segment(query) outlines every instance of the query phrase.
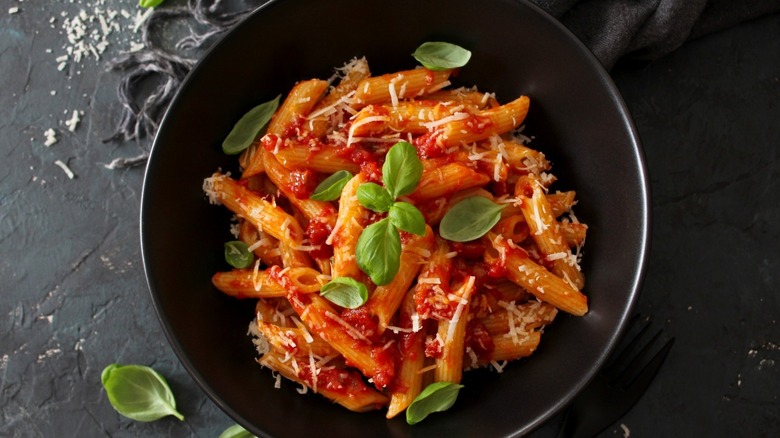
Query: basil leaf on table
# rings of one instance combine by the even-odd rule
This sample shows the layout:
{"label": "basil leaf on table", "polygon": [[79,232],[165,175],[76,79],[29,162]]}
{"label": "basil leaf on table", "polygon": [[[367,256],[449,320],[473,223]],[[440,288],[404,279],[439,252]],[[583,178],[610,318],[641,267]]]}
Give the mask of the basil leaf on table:
{"label": "basil leaf on table", "polygon": [[355,309],[365,304],[368,298],[368,290],[364,284],[349,277],[338,277],[333,279],[322,287],[320,291],[320,295],[339,306],[351,309]]}
{"label": "basil leaf on table", "polygon": [[467,198],[450,208],[440,222],[439,231],[442,238],[457,242],[465,242],[477,239],[484,235],[500,220],[501,212],[507,205],[499,205],[486,198],[477,196]]}
{"label": "basil leaf on table", "polygon": [[344,187],[353,176],[348,170],[341,170],[331,175],[319,184],[311,195],[310,199],[322,201],[332,201],[339,198]]}
{"label": "basil leaf on table", "polygon": [[101,375],[101,380],[111,404],[120,414],[137,421],[148,422],[172,415],[180,420],[184,420],[183,415],[176,410],[176,403],[173,395],[167,383],[163,377],[151,368],[140,365],[125,365],[111,364],[104,369]]}
{"label": "basil leaf on table", "polygon": [[241,241],[232,241],[224,244],[224,252],[225,260],[232,266],[236,268],[241,269],[251,266],[254,261],[254,254],[248,250],[248,245]]}
{"label": "basil leaf on table", "polygon": [[415,189],[423,173],[423,166],[417,155],[417,151],[415,147],[408,142],[402,141],[395,144],[387,153],[382,169],[384,184],[393,199],[412,193]]}
{"label": "basil leaf on table", "polygon": [[425,419],[429,414],[444,411],[453,406],[457,398],[459,390],[464,387],[462,385],[446,382],[437,382],[429,385],[421,392],[409,406],[406,411],[407,424],[413,425]]}
{"label": "basil leaf on table", "polygon": [[139,0],[138,4],[140,7],[147,8],[155,7],[163,3],[166,0]]}
{"label": "basil leaf on table", "polygon": [[383,285],[389,283],[399,270],[400,264],[401,243],[399,234],[395,226],[390,223],[389,219],[385,218],[367,227],[359,237],[356,249],[356,258],[358,265],[363,272],[367,273],[373,282],[377,285]]}
{"label": "basil leaf on table", "polygon": [[426,231],[426,227],[425,220],[421,212],[414,205],[404,202],[395,202],[390,208],[388,217],[393,225],[402,230],[417,235],[424,235]]}
{"label": "basil leaf on table", "polygon": [[278,107],[281,94],[274,99],[253,108],[243,116],[234,126],[231,131],[222,143],[222,149],[225,154],[234,155],[241,152],[250,146],[259,133],[268,123]]}
{"label": "basil leaf on table", "polygon": [[220,434],[218,438],[256,438],[256,436],[252,434],[245,429],[241,425],[236,424],[226,429]]}
{"label": "basil leaf on table", "polygon": [[411,55],[426,68],[430,70],[443,70],[457,68],[465,66],[470,59],[471,55],[470,51],[454,44],[443,42],[426,42],[417,48],[417,50]]}
{"label": "basil leaf on table", "polygon": [[357,197],[359,202],[365,207],[376,212],[387,212],[393,204],[393,198],[386,189],[374,183],[364,183],[359,186],[357,190]]}

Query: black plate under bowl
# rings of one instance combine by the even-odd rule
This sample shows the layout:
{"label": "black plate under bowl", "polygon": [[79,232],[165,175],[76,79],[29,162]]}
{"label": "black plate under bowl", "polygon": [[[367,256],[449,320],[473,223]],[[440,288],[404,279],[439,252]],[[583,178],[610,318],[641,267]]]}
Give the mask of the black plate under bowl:
{"label": "black plate under bowl", "polygon": [[[238,422],[257,435],[298,437],[325,436],[351,437],[414,436],[481,437],[515,435],[529,431],[563,407],[593,377],[612,348],[635,304],[644,270],[649,234],[648,183],[639,141],[626,108],[609,76],[583,45],[555,20],[524,0],[405,0],[383,1],[337,0],[285,0],[266,4],[227,34],[190,73],[169,109],[155,140],[144,183],[141,219],[141,238],[145,269],[154,304],[167,337],[184,366],[213,401]],[[562,314],[546,331],[539,349],[531,358],[511,363],[502,374],[483,370],[467,373],[457,404],[445,413],[437,414],[410,428],[401,417],[388,422],[382,412],[356,414],[313,394],[299,395],[290,382],[275,390],[272,374],[255,363],[255,351],[246,333],[254,312],[252,303],[228,298],[211,287],[211,274],[227,268],[222,257],[222,244],[231,238],[228,231],[229,213],[223,208],[210,205],[201,191],[202,180],[217,169],[236,169],[235,158],[224,155],[219,145],[237,119],[253,106],[289,91],[296,80],[330,77],[334,68],[357,56],[366,56],[374,74],[414,68],[416,63],[410,54],[421,42],[444,40],[471,49],[473,56],[456,81],[496,93],[502,103],[527,93],[533,101],[526,125],[535,145],[552,158],[559,181],[554,188],[578,191],[577,215],[590,226],[583,263],[591,309],[583,319]]]}

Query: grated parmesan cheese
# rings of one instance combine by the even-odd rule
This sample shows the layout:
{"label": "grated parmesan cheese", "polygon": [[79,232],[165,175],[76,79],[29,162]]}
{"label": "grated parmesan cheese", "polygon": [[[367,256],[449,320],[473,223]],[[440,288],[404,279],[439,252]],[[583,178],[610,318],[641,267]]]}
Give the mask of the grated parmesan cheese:
{"label": "grated parmesan cheese", "polygon": [[50,128],[44,132],[45,140],[44,145],[48,147],[56,143],[57,143],[58,139],[56,137],[56,132],[52,129]]}
{"label": "grated parmesan cheese", "polygon": [[336,322],[340,325],[345,328],[347,332],[351,337],[368,342],[370,342],[368,338],[361,333],[353,326],[348,323],[342,319],[337,315],[330,311],[326,311],[325,314],[327,317]]}
{"label": "grated parmesan cheese", "polygon": [[75,175],[71,169],[69,168],[67,164],[60,160],[55,160],[54,164],[60,167],[65,173],[69,179],[74,179]]}
{"label": "grated parmesan cheese", "polygon": [[450,122],[467,119],[469,116],[469,114],[464,112],[456,112],[456,113],[438,120],[430,122],[422,123],[423,126],[430,131],[439,126]]}

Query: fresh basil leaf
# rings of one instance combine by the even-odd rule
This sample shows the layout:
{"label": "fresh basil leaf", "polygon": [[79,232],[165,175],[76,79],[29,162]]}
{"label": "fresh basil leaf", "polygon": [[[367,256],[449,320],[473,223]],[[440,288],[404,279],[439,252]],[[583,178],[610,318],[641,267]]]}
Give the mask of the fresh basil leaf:
{"label": "fresh basil leaf", "polygon": [[220,434],[218,438],[255,438],[257,437],[246,430],[241,426],[236,424],[226,429]]}
{"label": "fresh basil leaf", "polygon": [[366,286],[362,283],[349,277],[338,277],[333,279],[322,287],[320,291],[320,295],[339,306],[351,309],[355,309],[365,304],[368,298],[368,291]]}
{"label": "fresh basil leaf", "polygon": [[328,177],[319,184],[311,195],[310,199],[322,201],[332,201],[339,198],[344,187],[353,176],[348,170],[340,170]]}
{"label": "fresh basil leaf", "polygon": [[399,270],[400,264],[401,243],[399,234],[395,226],[390,223],[389,219],[385,218],[367,227],[359,237],[356,249],[356,258],[358,265],[371,279],[377,285],[383,285],[389,283]]}
{"label": "fresh basil leaf", "polygon": [[357,200],[365,207],[376,212],[387,212],[393,204],[393,199],[388,191],[384,188],[374,183],[364,183],[359,186],[357,190]]}
{"label": "fresh basil leaf", "polygon": [[241,241],[232,241],[224,244],[224,256],[226,261],[232,266],[239,269],[246,268],[252,265],[254,261],[254,254],[248,250],[248,245]]}
{"label": "fresh basil leaf", "polygon": [[411,425],[416,424],[426,418],[431,413],[444,411],[453,406],[457,398],[459,390],[464,386],[448,382],[437,382],[428,385],[415,399],[408,407],[406,411],[406,415],[407,423]]}
{"label": "fresh basil leaf", "polygon": [[159,5],[165,1],[166,0],[139,0],[138,4],[140,7],[147,8],[155,7]]}
{"label": "fresh basil leaf", "polygon": [[131,419],[144,422],[154,421],[169,415],[173,415],[180,420],[184,420],[183,415],[176,410],[176,403],[173,395],[167,383],[163,377],[151,368],[140,365],[125,365],[111,364],[104,369],[101,375],[101,379],[111,404],[117,412]]}
{"label": "fresh basil leaf", "polygon": [[442,42],[427,42],[419,46],[412,56],[425,67],[431,70],[443,70],[457,68],[465,66],[471,57],[471,52],[459,46],[450,43]]}
{"label": "fresh basil leaf", "polygon": [[388,217],[391,223],[401,230],[418,235],[425,235],[426,231],[426,227],[425,220],[421,212],[414,205],[404,202],[396,202],[391,207],[389,211]]}
{"label": "fresh basil leaf", "polygon": [[440,222],[439,231],[442,238],[457,242],[465,242],[474,240],[483,236],[500,220],[501,212],[507,205],[498,205],[486,198],[477,196],[467,198],[450,208]]}
{"label": "fresh basil leaf", "polygon": [[408,142],[402,141],[397,143],[388,151],[382,168],[384,184],[393,199],[412,193],[416,187],[423,173],[423,166],[418,157],[416,148]]}
{"label": "fresh basil leaf", "polygon": [[245,114],[234,126],[231,131],[222,143],[223,152],[230,155],[238,154],[250,146],[260,131],[264,128],[278,108],[279,102],[281,96],[279,94],[274,100],[258,105]]}

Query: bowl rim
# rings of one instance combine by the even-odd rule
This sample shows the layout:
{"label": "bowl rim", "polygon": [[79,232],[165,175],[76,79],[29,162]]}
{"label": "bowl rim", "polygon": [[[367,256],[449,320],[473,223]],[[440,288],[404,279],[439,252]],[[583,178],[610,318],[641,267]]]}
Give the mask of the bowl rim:
{"label": "bowl rim", "polygon": [[[652,218],[651,188],[645,156],[638,132],[623,97],[608,72],[586,45],[571,31],[545,10],[528,0],[510,0],[510,2],[529,8],[567,38],[587,62],[586,67],[593,69],[618,112],[621,124],[630,135],[629,147],[634,157],[637,174],[641,211],[637,234],[640,243],[636,253],[637,262],[630,280],[630,293],[626,294],[626,304],[605,346],[604,353],[583,372],[583,377],[557,401],[531,422],[516,430],[511,436],[521,436],[537,428],[568,405],[595,377],[613,351],[624,332],[637,304],[645,277],[651,248]],[[153,141],[145,168],[142,185],[139,217],[140,243],[144,273],[156,316],[170,345],[183,367],[209,399],[231,418],[259,436],[270,436],[222,400],[189,358],[180,342],[174,335],[174,330],[169,319],[163,313],[159,292],[153,282],[153,269],[149,263],[147,253],[151,245],[145,230],[153,209],[148,200],[150,170],[162,147],[162,139],[170,126],[169,119],[173,118],[180,100],[193,84],[193,80],[199,70],[235,34],[237,29],[244,27],[258,15],[266,13],[275,6],[288,0],[270,0],[246,14],[211,45],[186,75],[164,113]]]}

